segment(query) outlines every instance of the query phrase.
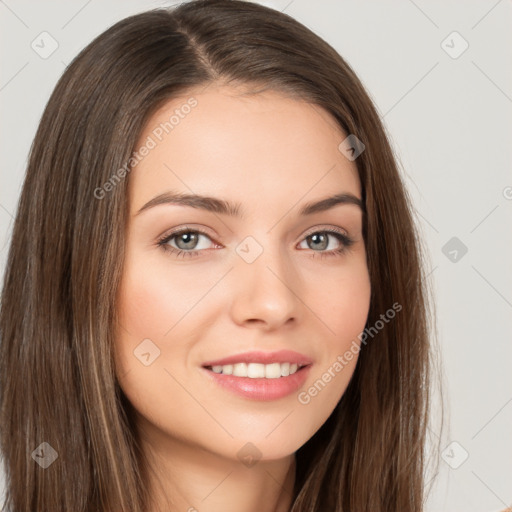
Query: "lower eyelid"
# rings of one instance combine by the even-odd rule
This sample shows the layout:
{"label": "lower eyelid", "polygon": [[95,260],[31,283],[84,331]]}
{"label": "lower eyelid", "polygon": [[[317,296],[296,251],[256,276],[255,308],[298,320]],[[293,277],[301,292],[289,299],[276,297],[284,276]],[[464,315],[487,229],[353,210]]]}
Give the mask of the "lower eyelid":
{"label": "lower eyelid", "polygon": [[[203,232],[198,230],[189,229],[187,230],[183,230],[172,233],[159,241],[158,244],[160,246],[165,250],[172,253],[177,253],[191,256],[195,256],[210,249],[194,249],[186,250],[177,248],[170,245],[169,242],[174,239],[185,233],[195,233],[209,239],[213,245],[220,246],[212,238],[209,234]],[[335,249],[320,251],[313,251],[313,255],[317,253],[326,255],[331,254],[333,255],[341,250],[349,248],[354,242],[349,236],[337,231],[329,230],[328,229],[322,230],[321,229],[305,235],[299,243],[303,243],[308,238],[316,234],[323,233],[335,238],[340,243],[341,247]]]}

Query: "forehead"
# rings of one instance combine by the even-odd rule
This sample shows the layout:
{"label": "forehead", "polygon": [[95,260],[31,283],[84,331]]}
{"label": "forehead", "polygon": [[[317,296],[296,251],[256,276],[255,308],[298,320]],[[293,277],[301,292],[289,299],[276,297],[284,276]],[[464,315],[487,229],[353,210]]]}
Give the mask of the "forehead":
{"label": "forehead", "polygon": [[261,207],[273,200],[280,202],[307,196],[316,197],[338,192],[348,192],[360,197],[360,185],[356,165],[339,151],[338,146],[346,136],[329,113],[316,105],[288,97],[277,91],[247,94],[240,88],[218,86],[193,90],[167,102],[147,121],[134,150],[146,154],[134,167],[130,176],[130,194],[133,211],[152,197],[168,190],[229,197]]}

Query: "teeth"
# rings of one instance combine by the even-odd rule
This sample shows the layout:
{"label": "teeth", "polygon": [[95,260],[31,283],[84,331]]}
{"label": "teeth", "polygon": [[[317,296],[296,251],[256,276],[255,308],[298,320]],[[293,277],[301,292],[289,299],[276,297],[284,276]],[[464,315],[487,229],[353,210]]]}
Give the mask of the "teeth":
{"label": "teeth", "polygon": [[247,377],[247,367],[246,363],[239,363],[233,365],[233,375],[239,377]]}
{"label": "teeth", "polygon": [[273,363],[269,364],[249,363],[239,363],[232,365],[214,366],[210,368],[214,373],[232,375],[238,377],[261,378],[273,379],[288,376],[294,374],[300,367],[295,363],[290,363]]}
{"label": "teeth", "polygon": [[265,378],[269,379],[272,378],[272,379],[281,377],[281,367],[280,363],[272,363],[274,364],[262,365],[260,366],[264,366],[264,373]]}
{"label": "teeth", "polygon": [[254,378],[265,378],[266,372],[266,366],[265,366],[261,364],[250,363],[247,367],[247,377]]}

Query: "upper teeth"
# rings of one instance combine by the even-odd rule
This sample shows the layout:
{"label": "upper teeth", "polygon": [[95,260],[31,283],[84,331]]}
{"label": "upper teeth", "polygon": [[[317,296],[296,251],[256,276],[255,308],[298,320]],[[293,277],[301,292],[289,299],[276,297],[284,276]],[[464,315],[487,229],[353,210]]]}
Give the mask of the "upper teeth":
{"label": "upper teeth", "polygon": [[299,366],[295,363],[273,363],[269,364],[249,363],[239,363],[231,365],[215,366],[211,368],[213,372],[237,376],[238,377],[261,378],[276,378],[285,377],[294,373],[298,370]]}

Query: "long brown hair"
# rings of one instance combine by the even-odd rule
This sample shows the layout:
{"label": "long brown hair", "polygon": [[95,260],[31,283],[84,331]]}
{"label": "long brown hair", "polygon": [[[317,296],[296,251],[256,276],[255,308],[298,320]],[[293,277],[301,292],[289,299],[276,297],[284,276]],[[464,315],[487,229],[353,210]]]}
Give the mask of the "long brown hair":
{"label": "long brown hair", "polygon": [[[292,512],[420,512],[425,498],[425,441],[430,397],[431,359],[427,290],[421,248],[413,217],[413,210],[379,115],[358,77],[330,45],[289,16],[257,4],[233,0],[191,1],[172,9],[158,9],[123,19],[99,36],[76,57],[59,80],[43,114],[32,148],[17,212],[5,274],[0,317],[0,392],[1,448],[7,481],[5,508],[7,512],[145,511],[151,499],[146,492],[147,468],[133,424],[131,407],[116,381],[113,359],[117,291],[123,267],[129,172],[105,195],[94,194],[129,160],[143,126],[160,105],[194,87],[215,82],[245,84],[256,90],[273,89],[322,108],[331,114],[345,134],[354,134],[366,147],[356,161],[366,211],[363,227],[372,291],[367,326],[373,326],[395,302],[403,309],[363,347],[351,382],[329,419],[296,454],[297,466]],[[46,470],[36,463],[37,448],[58,457]]]}

